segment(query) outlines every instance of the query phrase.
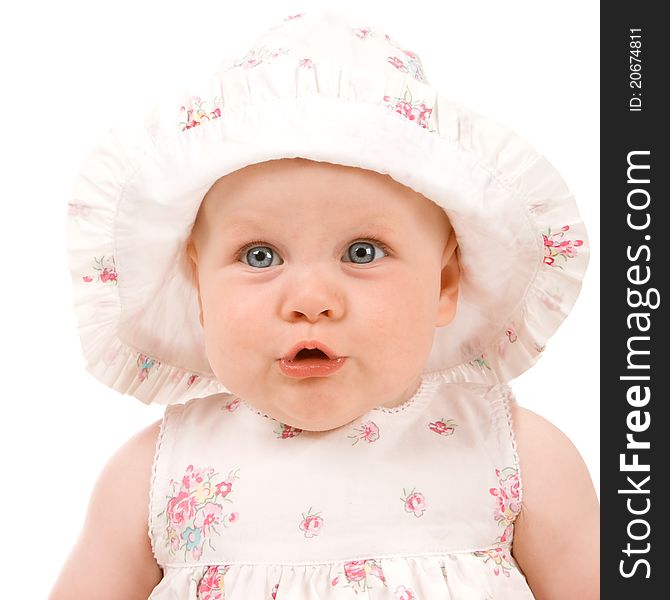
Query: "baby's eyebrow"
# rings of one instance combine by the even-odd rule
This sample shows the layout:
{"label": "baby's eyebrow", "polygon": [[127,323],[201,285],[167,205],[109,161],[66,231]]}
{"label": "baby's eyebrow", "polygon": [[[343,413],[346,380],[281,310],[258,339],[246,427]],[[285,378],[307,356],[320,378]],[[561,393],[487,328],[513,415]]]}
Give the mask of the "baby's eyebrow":
{"label": "baby's eyebrow", "polygon": [[221,228],[226,230],[226,232],[234,235],[247,233],[250,231],[256,231],[260,229],[267,229],[268,224],[254,220],[244,219],[232,219],[230,220],[225,220],[220,226]]}
{"label": "baby's eyebrow", "polygon": [[252,217],[232,216],[225,216],[216,220],[213,226],[213,230],[232,238],[243,237],[253,235],[268,234],[272,232],[272,224],[271,220],[265,219],[257,219]]}
{"label": "baby's eyebrow", "polygon": [[[273,230],[272,221],[264,220],[258,220],[253,218],[233,217],[222,222],[219,227],[229,235],[234,236],[241,236],[248,235],[260,232],[272,233]],[[385,218],[360,218],[348,226],[342,228],[358,232],[366,231],[367,233],[381,236],[392,234],[396,228],[391,227]]]}

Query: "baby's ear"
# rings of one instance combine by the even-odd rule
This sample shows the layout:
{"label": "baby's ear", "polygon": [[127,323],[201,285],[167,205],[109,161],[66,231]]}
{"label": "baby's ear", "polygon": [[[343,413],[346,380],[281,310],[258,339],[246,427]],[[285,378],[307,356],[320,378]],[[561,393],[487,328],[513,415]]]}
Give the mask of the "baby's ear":
{"label": "baby's ear", "polygon": [[460,273],[458,245],[454,230],[452,229],[443,253],[441,264],[441,286],[436,327],[446,326],[452,321],[455,316],[459,289]]}
{"label": "baby's ear", "polygon": [[197,265],[197,252],[192,237],[190,237],[187,242],[186,247],[186,251],[190,277],[192,285],[196,288],[200,313],[199,318],[201,326],[204,327],[204,322],[202,304]]}

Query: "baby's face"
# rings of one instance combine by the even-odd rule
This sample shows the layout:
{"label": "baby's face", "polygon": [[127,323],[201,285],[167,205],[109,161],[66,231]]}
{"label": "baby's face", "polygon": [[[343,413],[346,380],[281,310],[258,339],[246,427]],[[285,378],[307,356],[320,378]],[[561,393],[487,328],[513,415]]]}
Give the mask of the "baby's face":
{"label": "baby's face", "polygon": [[[435,327],[449,323],[454,316],[459,275],[453,234],[444,211],[423,196],[381,174],[360,169],[299,159],[282,159],[252,165],[219,179],[205,196],[188,250],[197,267],[198,286],[207,355],[215,375],[235,394],[278,421],[304,430],[321,431],[343,426],[377,406],[395,407],[413,396],[432,345]],[[301,341],[318,341],[340,359],[316,364],[340,367],[306,373],[286,371],[291,364],[301,367],[301,354],[294,363],[281,362]]]}

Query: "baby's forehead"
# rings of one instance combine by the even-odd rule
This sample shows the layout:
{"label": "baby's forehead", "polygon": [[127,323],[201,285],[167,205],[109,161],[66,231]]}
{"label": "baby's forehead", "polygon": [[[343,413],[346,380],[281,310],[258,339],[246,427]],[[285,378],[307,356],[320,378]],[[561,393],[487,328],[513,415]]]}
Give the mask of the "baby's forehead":
{"label": "baby's forehead", "polygon": [[238,195],[252,195],[262,193],[271,195],[292,194],[307,192],[320,196],[335,195],[342,190],[350,191],[353,189],[359,191],[361,195],[369,197],[371,192],[395,193],[395,195],[410,194],[417,195],[414,191],[396,181],[388,175],[358,167],[313,160],[297,157],[271,160],[245,166],[222,177],[215,182],[210,191],[216,194],[229,196]]}
{"label": "baby's forehead", "polygon": [[420,222],[425,219],[447,219],[441,208],[421,194],[398,182],[388,175],[361,168],[299,158],[285,158],[250,165],[226,175],[217,180],[205,196],[201,210],[207,219],[231,226],[247,221],[262,219],[267,222],[274,218],[321,219],[337,216],[339,221],[347,217],[353,220],[373,221],[380,228],[397,226],[408,220]]}

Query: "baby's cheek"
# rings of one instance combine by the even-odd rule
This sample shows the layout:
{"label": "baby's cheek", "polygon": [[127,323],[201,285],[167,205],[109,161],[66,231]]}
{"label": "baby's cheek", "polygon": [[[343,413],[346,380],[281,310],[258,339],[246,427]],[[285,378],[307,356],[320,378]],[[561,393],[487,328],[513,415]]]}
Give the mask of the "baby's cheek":
{"label": "baby's cheek", "polygon": [[252,345],[254,340],[258,340],[262,330],[259,320],[251,318],[247,310],[241,310],[238,304],[228,302],[221,302],[212,311],[211,327],[209,332],[210,340],[217,347],[220,354],[231,356],[238,356]]}

